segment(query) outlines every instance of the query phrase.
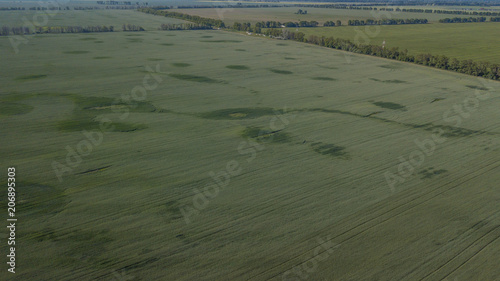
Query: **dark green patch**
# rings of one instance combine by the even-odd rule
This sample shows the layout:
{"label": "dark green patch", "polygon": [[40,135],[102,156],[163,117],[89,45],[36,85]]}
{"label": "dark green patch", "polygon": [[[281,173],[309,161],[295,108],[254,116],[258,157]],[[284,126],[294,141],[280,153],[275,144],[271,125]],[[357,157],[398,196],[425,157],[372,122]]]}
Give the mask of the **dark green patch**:
{"label": "dark green patch", "polygon": [[172,37],[177,35],[174,34],[167,34],[164,36],[167,36]]}
{"label": "dark green patch", "polygon": [[81,38],[78,40],[86,41],[97,40],[97,38],[91,37],[84,37],[86,38]]}
{"label": "dark green patch", "polygon": [[[24,219],[29,219],[42,218],[47,219],[48,216],[57,214],[63,210],[68,201],[63,189],[60,189],[52,186],[35,183],[23,182],[16,183],[16,198],[20,201],[16,205],[16,215]],[[7,193],[5,193],[0,195],[2,198],[2,202],[7,202]],[[6,214],[7,204],[4,204],[1,208]],[[56,168],[60,170],[60,167]]]}
{"label": "dark green patch", "polygon": [[97,40],[99,41],[94,41],[94,43],[103,43],[105,41]]}
{"label": "dark green patch", "polygon": [[248,66],[242,65],[229,65],[225,67],[227,68],[237,70],[248,70],[249,68]]}
{"label": "dark green patch", "polygon": [[108,59],[113,57],[105,56],[98,56],[100,57],[95,57],[92,59]]}
{"label": "dark green patch", "polygon": [[228,109],[223,109],[209,112],[198,115],[203,118],[210,119],[225,119],[232,120],[247,119],[251,119],[269,115],[275,114],[275,110],[271,108],[232,108]]}
{"label": "dark green patch", "polygon": [[387,64],[383,65],[379,65],[379,67],[389,69],[395,70],[396,69],[402,69],[403,67],[402,65],[398,64]]}
{"label": "dark green patch", "polygon": [[183,217],[180,211],[179,211],[182,206],[178,201],[167,201],[166,203],[160,206],[160,209],[158,213],[164,220],[167,224],[173,220],[180,219],[184,218]]}
{"label": "dark green patch", "polygon": [[259,142],[272,143],[287,143],[291,141],[291,136],[282,130],[276,130],[274,131],[269,129],[265,129],[257,127],[247,127],[242,131],[241,136],[245,138],[250,138],[255,140]]}
{"label": "dark green patch", "polygon": [[275,45],[280,46],[288,46],[288,44],[282,43],[278,43]]}
{"label": "dark green patch", "polygon": [[[90,131],[91,130],[102,130],[101,126],[99,121],[95,120],[84,119],[84,120],[73,119],[71,120],[65,120],[58,123],[57,127],[60,131],[69,132],[78,132],[84,130]],[[112,132],[131,132],[140,130],[148,128],[143,124],[133,124],[117,122],[114,122],[110,124],[106,123],[106,129],[103,131]]]}
{"label": "dark green patch", "polygon": [[138,43],[143,42],[143,39],[141,38],[127,38],[127,42],[128,41],[132,43]]}
{"label": "dark green patch", "polygon": [[[72,119],[70,120],[66,120],[59,122],[57,127],[61,131],[73,132],[85,130],[102,130],[99,120],[85,119],[82,120],[78,119]],[[117,122],[114,122],[110,124],[107,123],[105,124],[106,128],[104,131],[117,132],[130,132],[147,128],[147,126],[143,124],[133,124]]]}
{"label": "dark green patch", "polygon": [[396,80],[381,80],[374,78],[370,78],[370,80],[371,80],[384,83],[392,83],[396,84],[405,83],[409,83],[406,81],[400,80],[394,79]]}
{"label": "dark green patch", "polygon": [[489,89],[485,87],[472,85],[466,85],[466,87],[473,89],[481,90],[484,91],[488,91]]}
{"label": "dark green patch", "polygon": [[98,167],[100,168],[89,169],[85,171],[78,173],[77,173],[78,175],[85,174],[93,173],[102,171],[112,166],[113,165],[106,165],[108,166]]}
{"label": "dark green patch", "polygon": [[157,109],[148,102],[135,102],[129,103],[111,98],[101,97],[89,97],[73,96],[72,98],[76,105],[74,109],[73,114],[69,119],[61,121],[57,124],[57,128],[62,131],[71,131],[69,132],[87,130],[102,130],[116,132],[129,132],[147,128],[147,126],[143,124],[135,124],[116,122],[108,122],[101,124],[101,121],[96,118],[96,116],[106,113],[128,114],[130,112],[153,112]]}
{"label": "dark green patch", "polygon": [[168,46],[172,46],[175,44],[171,43],[163,43],[159,45]]}
{"label": "dark green patch", "polygon": [[287,75],[289,74],[293,74],[293,72],[284,70],[272,69],[270,69],[271,72],[279,74],[283,74]]}
{"label": "dark green patch", "polygon": [[0,116],[4,116],[19,115],[28,113],[32,111],[33,110],[33,106],[28,105],[19,103],[5,102],[0,102]]}
{"label": "dark green patch", "polygon": [[339,146],[332,144],[328,144],[320,142],[316,142],[311,144],[311,148],[316,152],[323,155],[327,155],[337,157],[344,159],[349,159],[347,152],[345,152],[345,147]]}
{"label": "dark green patch", "polygon": [[434,177],[434,176],[448,172],[448,171],[444,169],[436,170],[435,171],[433,167],[429,167],[431,168],[425,169],[423,170],[418,173],[422,175],[422,178],[420,179],[425,179]]}
{"label": "dark green patch", "polygon": [[445,100],[445,98],[435,98],[430,102],[432,103],[440,101]]}
{"label": "dark green patch", "polygon": [[161,61],[165,59],[157,58],[149,58],[146,60],[151,61]]}
{"label": "dark green patch", "polygon": [[206,36],[201,36],[201,38],[213,38],[213,36],[209,35],[204,35]]}
{"label": "dark green patch", "polygon": [[112,264],[116,264],[117,260],[105,258],[101,257],[109,251],[108,244],[115,240],[110,235],[110,231],[106,229],[93,230],[88,228],[84,229],[69,229],[55,230],[52,228],[45,228],[40,231],[35,231],[29,232],[23,235],[24,239],[34,240],[39,242],[46,241],[50,241],[65,250],[60,252],[60,255],[52,260],[57,266],[66,267],[74,266],[83,264],[89,266],[100,269],[107,268]]}
{"label": "dark green patch", "polygon": [[144,35],[142,34],[136,33],[138,34],[127,34],[124,36],[131,37],[139,37]]}
{"label": "dark green patch", "polygon": [[116,99],[104,97],[84,97],[78,96],[74,98],[74,102],[75,101],[79,110],[84,110],[97,112],[101,113],[106,112],[108,113],[113,112],[119,112],[118,108],[124,108],[126,107],[128,111],[133,112],[151,112],[155,111],[154,106],[147,102],[138,102],[128,103]]}
{"label": "dark green patch", "polygon": [[247,50],[243,49],[235,49],[235,51],[239,51],[243,52]]}
{"label": "dark green patch", "polygon": [[478,134],[482,134],[486,132],[484,132],[462,128],[452,126],[442,125],[434,125],[432,123],[426,124],[419,126],[419,127],[423,128],[427,131],[431,131],[442,137],[464,137]]}
{"label": "dark green patch", "polygon": [[328,81],[335,81],[336,79],[328,77],[312,77],[311,79],[315,80]]}
{"label": "dark green patch", "polygon": [[199,42],[203,42],[218,43],[239,43],[244,41],[236,40],[202,40]]}
{"label": "dark green patch", "polygon": [[187,63],[172,63],[173,66],[178,67],[187,67],[192,65],[188,63]]}
{"label": "dark green patch", "polygon": [[286,60],[298,60],[296,58],[288,57],[283,58]]}
{"label": "dark green patch", "polygon": [[181,80],[193,82],[206,83],[221,83],[221,81],[220,81],[203,76],[192,75],[186,74],[167,74],[171,77]]}
{"label": "dark green patch", "polygon": [[62,53],[67,54],[85,54],[90,52],[88,51],[83,51],[79,50],[81,51],[75,50],[77,51],[66,51]]}
{"label": "dark green patch", "polygon": [[395,110],[399,110],[406,111],[407,110],[405,106],[396,103],[388,102],[373,102],[374,105],[384,108],[389,109]]}
{"label": "dark green patch", "polygon": [[24,76],[20,76],[15,78],[15,80],[22,81],[33,80],[45,78],[48,76],[46,75],[26,75]]}

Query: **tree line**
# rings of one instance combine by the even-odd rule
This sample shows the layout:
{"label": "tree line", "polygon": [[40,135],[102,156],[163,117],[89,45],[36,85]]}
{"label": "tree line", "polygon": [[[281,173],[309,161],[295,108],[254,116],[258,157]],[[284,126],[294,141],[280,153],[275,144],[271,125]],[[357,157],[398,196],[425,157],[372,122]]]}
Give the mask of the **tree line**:
{"label": "tree line", "polygon": [[81,7],[71,7],[67,6],[63,7],[61,6],[57,6],[59,7],[48,7],[50,8],[44,7],[0,7],[0,11],[23,11],[27,10],[34,11],[48,11],[48,10],[52,11],[71,10],[71,9],[76,10],[91,10],[112,9],[136,9],[142,6],[117,6],[95,7],[91,6]]}
{"label": "tree line", "polygon": [[492,22],[500,22],[500,17],[491,17],[490,20]]}
{"label": "tree line", "polygon": [[38,26],[34,27],[34,30],[30,30],[30,28],[26,27],[12,27],[2,26],[0,29],[0,36],[17,35],[35,34],[54,33],[78,33],[111,32],[115,31],[113,26],[85,26],[87,27],[79,26],[56,26],[44,27]]}
{"label": "tree line", "polygon": [[184,23],[180,24],[161,24],[160,28],[158,29],[163,30],[195,30],[208,29],[212,29],[212,27],[191,23]]}
{"label": "tree line", "polygon": [[341,26],[342,24],[340,20],[335,21],[337,22],[331,21],[325,21],[323,25],[323,26],[327,27],[332,26]]}
{"label": "tree line", "polygon": [[500,80],[500,65],[487,62],[475,62],[471,60],[458,60],[454,58],[449,58],[443,55],[421,54],[413,55],[408,53],[408,50],[401,51],[398,47],[388,48],[384,48],[383,46],[366,44],[357,44],[350,41],[351,40],[329,37],[320,37],[313,35],[306,37],[304,33],[300,32],[292,32],[285,30],[278,34],[274,33],[273,37],[298,41],[335,49],[385,58],[418,64],[457,72],[495,80]]}
{"label": "tree line", "polygon": [[122,30],[125,31],[145,31],[143,27],[135,25],[129,24],[123,24],[122,26]]}
{"label": "tree line", "polygon": [[22,35],[29,34],[31,33],[29,28],[27,27],[14,27],[2,26],[0,29],[0,36],[17,35]]}
{"label": "tree line", "polygon": [[393,25],[412,24],[424,24],[428,23],[428,19],[384,19],[378,20],[368,19],[366,20],[349,20],[348,23],[349,26],[353,26],[374,25]]}
{"label": "tree line", "polygon": [[486,17],[473,17],[465,18],[456,17],[452,18],[448,18],[440,19],[439,22],[442,23],[462,23],[479,22],[484,22],[486,21]]}
{"label": "tree line", "polygon": [[316,21],[302,21],[298,22],[287,22],[283,23],[283,26],[288,27],[316,27],[320,24]]}
{"label": "tree line", "polygon": [[87,27],[79,26],[53,26],[49,27],[35,27],[35,33],[85,33],[106,32],[114,32],[114,26],[85,26]]}
{"label": "tree line", "polygon": [[451,10],[444,10],[422,9],[408,9],[392,8],[382,7],[378,9],[381,11],[386,11],[393,12],[391,11],[402,12],[423,13],[447,14],[465,15],[480,16],[500,16],[500,12],[480,11],[473,11]]}
{"label": "tree line", "polygon": [[154,8],[142,8],[137,10],[141,12],[156,15],[168,17],[175,18],[188,21],[204,26],[218,28],[223,28],[226,26],[222,20],[218,20],[209,18],[202,17],[194,15],[185,14],[177,12],[172,12],[164,10],[158,10]]}

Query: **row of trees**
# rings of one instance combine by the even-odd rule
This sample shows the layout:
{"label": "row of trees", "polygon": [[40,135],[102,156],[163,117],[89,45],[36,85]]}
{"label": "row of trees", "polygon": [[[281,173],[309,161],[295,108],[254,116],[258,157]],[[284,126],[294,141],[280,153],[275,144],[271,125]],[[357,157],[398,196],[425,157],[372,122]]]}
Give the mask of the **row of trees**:
{"label": "row of trees", "polygon": [[[235,22],[232,27],[233,30],[250,32],[261,33],[263,28],[268,28],[268,30],[270,29],[284,27],[314,27],[318,26],[319,23],[315,21],[301,21],[299,22],[286,22],[282,24],[278,22],[274,22],[271,24],[267,24],[267,26],[265,22],[258,22],[253,26],[249,23],[243,23]],[[278,30],[279,33],[282,30]],[[271,22],[266,22],[269,23]]]}
{"label": "row of trees", "polygon": [[402,12],[423,13],[447,14],[465,15],[476,16],[500,16],[500,12],[480,11],[474,11],[452,10],[443,10],[421,9],[410,9],[390,8],[382,7],[378,10],[384,11],[388,11],[393,12],[391,11]]}
{"label": "row of trees", "polygon": [[[290,32],[286,30],[278,34],[271,35],[276,37],[314,44],[326,47],[347,51],[391,59],[419,64],[458,72],[462,73],[496,80],[500,80],[500,65],[487,62],[475,62],[471,60],[464,60],[460,61],[456,59],[451,59],[443,55],[421,54],[415,55],[409,54],[407,50],[402,51],[397,48],[385,48],[381,46],[375,45],[358,44],[354,43],[349,40],[330,37],[326,38],[324,36],[320,37],[313,35],[306,37],[304,33],[300,32]],[[273,30],[277,32],[282,30]]]}
{"label": "row of trees", "polygon": [[145,31],[143,27],[135,25],[129,24],[123,24],[122,26],[122,30],[125,31]]}
{"label": "row of trees", "polygon": [[36,27],[35,29],[35,33],[81,33],[102,32],[113,32],[114,30],[114,26],[88,26],[84,27],[80,26],[54,26],[50,27]]}
{"label": "row of trees", "polygon": [[232,27],[233,30],[239,31],[243,31],[260,33],[261,31],[260,25],[259,27],[258,25],[259,23],[256,24],[254,28],[253,26],[252,28],[251,23],[243,23],[235,22]]}
{"label": "row of trees", "polygon": [[163,30],[193,30],[208,29],[212,29],[212,28],[208,26],[191,23],[184,23],[182,24],[161,24],[160,28],[158,29]]}
{"label": "row of trees", "polygon": [[30,33],[30,31],[28,27],[14,27],[2,26],[0,29],[0,36],[17,35],[31,34]]}
{"label": "row of trees", "polygon": [[25,10],[25,7],[0,7],[0,11],[8,11],[21,10]]}
{"label": "row of trees", "polygon": [[[148,5],[147,1],[146,3],[140,3],[140,4],[136,1],[137,5],[133,4],[124,4],[119,6],[109,5],[111,6],[102,7],[92,6],[78,7],[76,6],[72,7],[66,6],[48,7],[50,8],[44,7],[0,7],[0,11],[23,11],[27,10],[34,11],[45,11],[49,10],[53,11],[60,10],[72,10],[70,9],[77,10],[89,10],[112,9],[136,9],[139,7],[147,6]],[[100,4],[102,3],[97,3]]]}
{"label": "row of trees", "polygon": [[461,23],[478,22],[484,22],[486,21],[486,17],[473,17],[465,18],[456,17],[452,18],[448,18],[440,19],[439,22],[442,23]]}
{"label": "row of trees", "polygon": [[95,3],[102,5],[130,5],[143,6],[147,6],[150,4],[147,2],[140,2],[122,1],[98,1]]}
{"label": "row of trees", "polygon": [[17,35],[33,34],[34,33],[38,34],[49,33],[79,33],[102,32],[114,32],[114,26],[88,26],[84,27],[80,26],[58,26],[42,27],[38,26],[34,27],[34,30],[31,30],[27,27],[10,27],[2,26],[0,29],[0,36]]}
{"label": "row of trees", "polygon": [[282,24],[280,22],[274,21],[265,21],[267,22],[261,21],[263,22],[257,23],[262,28],[277,28],[281,27]]}
{"label": "row of trees", "polygon": [[301,9],[300,9],[294,14],[305,14],[303,15],[307,14],[307,10],[304,10],[304,11]]}
{"label": "row of trees", "polygon": [[327,27],[330,26],[340,26],[342,25],[340,20],[335,21],[337,22],[332,21],[328,21],[324,22],[323,26]]}
{"label": "row of trees", "polygon": [[490,20],[492,22],[500,22],[500,17],[491,17]]}
{"label": "row of trees", "polygon": [[428,19],[384,19],[378,20],[368,19],[366,20],[349,20],[348,23],[349,26],[353,26],[374,25],[392,25],[411,24],[424,24],[428,23]]}
{"label": "row of trees", "polygon": [[316,21],[302,21],[298,22],[285,22],[283,25],[283,26],[288,27],[316,27],[320,24]]}
{"label": "row of trees", "polygon": [[184,20],[189,21],[195,23],[199,25],[218,28],[223,28],[226,26],[222,20],[218,20],[209,18],[206,18],[194,15],[190,15],[177,12],[172,12],[164,10],[159,10],[152,8],[142,8],[138,10],[145,13],[147,13],[162,16],[175,18]]}

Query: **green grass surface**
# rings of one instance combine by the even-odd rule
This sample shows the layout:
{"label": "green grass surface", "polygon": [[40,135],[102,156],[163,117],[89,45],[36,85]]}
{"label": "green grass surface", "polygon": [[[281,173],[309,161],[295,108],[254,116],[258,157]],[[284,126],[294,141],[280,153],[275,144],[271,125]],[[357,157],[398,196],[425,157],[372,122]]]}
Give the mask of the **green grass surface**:
{"label": "green grass surface", "polygon": [[[299,30],[307,35],[313,35],[348,39],[354,42],[357,39],[359,43],[365,44],[382,45],[384,41],[386,48],[397,47],[401,50],[408,49],[410,53],[414,54],[425,53],[430,53],[434,55],[445,55],[452,58],[463,59],[471,59],[475,61],[486,61],[500,64],[500,51],[496,46],[500,46],[500,23],[485,23],[436,24],[418,25],[411,25],[368,27],[364,26],[358,27],[345,26],[341,27],[300,28]],[[293,32],[297,29],[289,29]]]}
{"label": "green grass surface", "polygon": [[[33,36],[14,53],[7,38],[1,36],[2,65],[0,69],[0,165],[4,170],[0,179],[6,183],[6,167],[16,167],[19,211],[17,274],[9,280],[14,280],[84,280],[111,280],[118,274],[140,280],[282,280],[284,273],[312,257],[320,239],[330,238],[337,247],[320,262],[308,280],[413,280],[428,279],[493,280],[498,276],[498,181],[499,147],[498,90],[484,91],[490,87],[500,89],[498,81],[485,85],[474,77],[292,42],[279,46],[272,40],[219,31],[152,31],[141,33],[142,42],[130,42],[126,32],[91,34],[103,44],[95,44],[83,34]],[[435,129],[442,129],[446,139],[391,193],[383,173],[398,173],[399,157],[408,158],[411,152],[419,149],[415,142],[430,139]],[[241,170],[186,223],[180,209],[192,205],[196,192],[214,184],[214,176],[234,167],[235,160]],[[443,113],[475,96],[476,91],[491,95],[457,127],[443,119]],[[99,130],[99,120],[107,120],[117,129],[102,131],[102,140],[85,151],[86,131]],[[127,99],[135,88],[145,83],[150,83],[145,94],[135,93],[141,100]],[[60,182],[53,167],[55,161],[68,167]],[[43,74],[48,77],[20,82],[17,77]],[[245,72],[226,68],[230,65],[247,65]],[[203,35],[221,43],[199,42]],[[80,161],[69,153],[83,150]],[[6,254],[8,245],[2,242],[0,251]],[[6,192],[1,192],[1,201],[6,203]],[[6,204],[1,204],[0,211],[7,213]],[[245,52],[235,50],[235,46],[244,46]],[[159,70],[152,77],[148,69]],[[85,49],[89,53],[70,54]],[[311,77],[335,78],[315,80]]]}
{"label": "green grass surface", "polygon": [[[14,26],[28,26],[25,21],[32,22],[42,22],[44,26],[93,26],[97,25],[114,26],[115,31],[122,31],[122,24],[129,24],[141,26],[147,30],[157,30],[161,24],[168,24],[185,23],[185,21],[171,18],[161,17],[152,17],[143,13],[133,10],[64,10],[51,12],[47,15],[43,13],[38,13],[35,11],[24,10],[26,11],[10,11],[1,13],[1,25]],[[83,38],[80,40],[92,40],[87,38]],[[44,21],[46,15],[47,21],[45,25]]]}
{"label": "green grass surface", "polygon": [[[335,20],[341,20],[343,25],[347,25],[348,20],[353,19],[363,20],[366,19],[385,19],[389,18],[396,19],[426,18],[431,22],[438,22],[440,19],[453,17],[456,15],[419,13],[396,12],[378,11],[317,8],[280,7],[282,8],[248,8],[240,9],[236,8],[218,9],[175,9],[175,11],[195,15],[217,19],[222,19],[231,25],[235,22],[250,22],[253,24],[260,21],[277,21],[281,22],[294,21],[309,21],[313,20],[318,21],[321,25],[326,21]],[[299,15],[294,13],[299,9],[305,10],[309,13]]]}

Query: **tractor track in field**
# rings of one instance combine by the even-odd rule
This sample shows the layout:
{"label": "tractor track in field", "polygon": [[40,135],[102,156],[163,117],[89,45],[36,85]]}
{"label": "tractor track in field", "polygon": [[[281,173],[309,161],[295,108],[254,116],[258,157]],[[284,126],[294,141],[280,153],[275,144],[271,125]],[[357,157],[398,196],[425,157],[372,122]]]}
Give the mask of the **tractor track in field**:
{"label": "tractor track in field", "polygon": [[[453,263],[456,259],[460,264],[450,271],[438,279],[445,279],[452,274],[462,267],[473,258],[495,241],[500,238],[500,225],[496,225],[495,227],[489,230],[484,234],[475,240],[445,263],[435,270],[429,273],[419,280],[424,280],[428,279],[446,269],[446,267],[453,267]],[[479,246],[480,248],[472,253],[467,255],[466,251],[475,247],[475,246]],[[480,240],[486,240],[485,244],[480,242]],[[463,256],[464,261],[458,261]],[[489,236],[493,236],[493,238],[488,240]]]}
{"label": "tractor track in field", "polygon": [[[389,217],[385,218],[381,221],[376,223],[375,225],[369,226],[350,236],[338,242],[339,245],[367,231],[372,228],[377,226],[384,222],[389,220],[395,216],[398,216],[430,200],[439,195],[457,187],[459,185],[455,185],[448,183],[441,186],[453,185],[445,190],[437,188],[419,196],[405,203],[403,203],[371,218],[331,238],[335,239],[360,227],[381,218],[385,215],[389,215]],[[313,246],[315,247],[307,250],[303,253],[295,256],[287,261],[283,262],[247,279],[250,280],[260,277],[266,273],[278,268],[292,261],[310,254],[317,245]],[[497,161],[494,161],[484,168],[495,165],[494,167],[487,170],[478,175],[472,177],[464,181],[459,179],[455,180],[461,184],[474,179],[500,166]],[[282,274],[294,266],[299,265],[307,261],[307,258],[299,262],[287,267],[283,270],[265,279],[271,279]],[[319,236],[327,234],[329,233],[324,230],[332,227],[328,226],[318,231],[313,235],[309,235],[310,238],[303,240],[302,243]],[[359,214],[354,214],[338,223],[337,225],[351,220],[351,217],[360,217]],[[396,212],[396,214],[391,214],[398,209],[402,208],[407,207],[401,212]],[[364,212],[371,214],[376,213],[376,211],[372,213],[370,209]],[[431,198],[422,198],[427,195]],[[469,175],[477,172],[477,170],[469,174]],[[437,190],[436,194],[430,194]],[[416,201],[421,198],[423,199],[418,202]],[[414,204],[408,208],[409,204]],[[399,202],[390,202],[396,204]],[[402,194],[399,196],[406,196]],[[371,205],[369,209],[373,208]],[[380,203],[375,204],[379,205]]]}
{"label": "tractor track in field", "polygon": [[[377,216],[372,218],[357,225],[341,233],[333,238],[332,239],[336,238],[349,232],[361,226],[376,220],[380,218],[385,215],[390,214],[395,210],[399,209],[424,196],[429,195],[436,191],[440,188],[427,188],[432,190],[424,194],[421,193],[413,194],[414,198],[416,196],[418,197],[407,202],[401,202],[407,200],[408,195],[397,195],[400,197],[404,197],[398,200],[401,204],[386,211]],[[191,238],[195,244],[197,242],[220,232],[231,228],[239,222],[248,217],[252,216],[252,220],[258,218],[276,210],[274,206],[273,207],[265,208],[266,210],[259,209],[263,212],[259,212],[259,214],[246,215],[242,217],[238,218],[238,220],[231,223],[234,225],[221,228],[220,226],[216,226],[212,228],[212,231],[208,230],[202,231],[206,233],[197,237],[191,237]],[[298,202],[326,191],[320,189],[320,191],[310,194],[305,198],[299,189],[295,192],[299,194],[289,195],[291,194],[285,194],[280,197],[291,196],[284,200],[293,200],[292,202],[289,202],[279,207],[283,207],[293,205]],[[285,262],[281,263],[266,271],[254,276],[250,277],[249,281],[250,280],[259,276],[267,272],[284,264],[288,263],[292,260],[296,259],[310,253],[314,248],[312,248],[299,255]],[[383,220],[355,234],[348,238],[343,240],[340,244],[345,242],[374,227],[392,218],[394,216],[390,215],[389,218]],[[103,220],[109,217],[111,217],[120,213],[120,211],[116,212],[78,225],[81,226],[88,224]],[[424,200],[408,209],[408,210],[428,201],[442,193],[454,188],[454,186],[443,191],[441,191],[429,198]],[[143,207],[154,204],[159,204],[167,199],[159,197],[159,199],[141,205],[138,207]],[[117,268],[124,268],[127,266],[125,261],[117,262]],[[161,255],[167,257],[181,252],[185,249],[179,249],[167,255],[163,254]],[[350,221],[354,217],[359,217],[359,214],[354,214],[342,220],[345,221]],[[304,240],[303,243],[322,234],[316,234],[314,235],[308,235],[311,237]],[[269,200],[258,205],[261,206],[269,205]],[[181,248],[187,248],[192,247],[191,243],[186,245]],[[371,212],[367,211],[368,213],[372,214],[381,213],[379,212]],[[69,229],[74,228],[79,226],[77,225],[67,228]],[[299,197],[301,198],[297,200],[292,199]],[[278,275],[283,273],[285,271],[273,276],[274,277]],[[380,205],[383,203],[377,203],[374,205]],[[303,260],[297,264],[303,263],[305,261]],[[477,172],[477,170],[470,173],[471,174]],[[130,261],[136,260],[133,257]],[[324,229],[332,228],[329,226]],[[454,181],[460,182],[460,179]],[[320,230],[318,233],[324,232]],[[366,175],[367,178],[371,175]],[[271,200],[276,200],[276,197]],[[391,202],[392,204],[397,203],[395,202]],[[447,183],[442,186],[448,185]],[[188,198],[193,196],[189,195]],[[82,270],[86,270],[83,267]],[[492,163],[495,164],[496,162]],[[400,213],[396,214],[399,215]],[[77,274],[76,272],[73,273]]]}
{"label": "tractor track in field", "polygon": [[[499,225],[485,231],[482,231],[487,224],[488,223],[483,223],[483,225],[479,225],[485,220],[487,221],[493,218],[499,217],[497,213],[494,213],[483,220],[475,224],[455,238],[454,238],[452,243],[450,240],[449,244],[458,244],[458,247],[462,242],[462,244],[479,231],[486,232],[482,234],[476,239],[466,247],[461,250],[459,250],[443,264],[430,272],[423,277],[414,276],[417,269],[421,269],[430,265],[440,263],[435,260],[444,254],[445,255],[451,251],[447,249],[441,249],[436,253],[421,263],[415,266],[413,269],[400,278],[410,278],[410,280],[416,279],[423,280],[437,272],[443,268],[453,260],[464,253],[465,251],[478,241],[482,239],[493,231],[498,229]],[[492,241],[481,248],[481,250],[491,243]],[[499,238],[498,234],[495,240]],[[441,280],[446,278],[442,277]],[[451,271],[447,276],[451,274]]]}

